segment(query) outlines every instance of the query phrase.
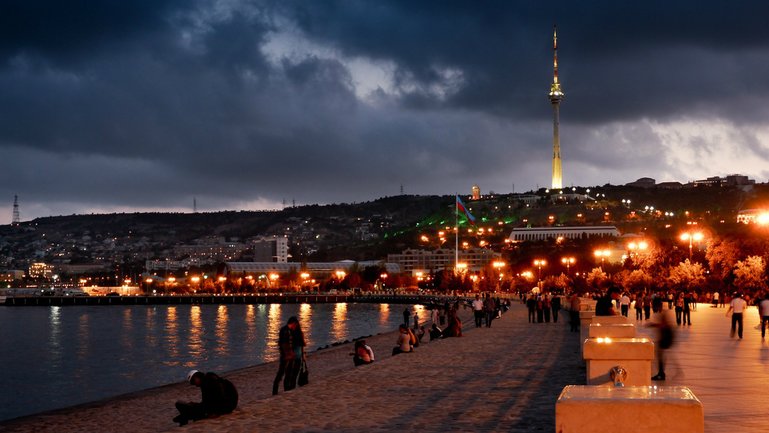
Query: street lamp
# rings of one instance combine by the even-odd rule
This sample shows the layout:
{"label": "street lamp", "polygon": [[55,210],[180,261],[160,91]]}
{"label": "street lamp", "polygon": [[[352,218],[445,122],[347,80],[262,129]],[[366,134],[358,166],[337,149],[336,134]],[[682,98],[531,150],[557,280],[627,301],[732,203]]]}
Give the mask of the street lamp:
{"label": "street lamp", "polygon": [[546,260],[542,259],[535,259],[533,263],[538,269],[538,283],[541,279],[541,268],[547,264]]}
{"label": "street lamp", "polygon": [[566,265],[567,269],[567,275],[569,274],[570,270],[570,266],[576,262],[576,259],[573,257],[563,257],[561,260],[562,263]]}
{"label": "street lamp", "polygon": [[704,239],[704,235],[700,232],[686,232],[680,235],[680,240],[689,242],[689,259],[691,262],[692,256],[693,242],[699,242]]}
{"label": "street lamp", "polygon": [[603,249],[605,250],[595,250],[594,253],[595,257],[601,259],[601,270],[603,266],[605,258],[609,257],[612,253],[607,249]]}

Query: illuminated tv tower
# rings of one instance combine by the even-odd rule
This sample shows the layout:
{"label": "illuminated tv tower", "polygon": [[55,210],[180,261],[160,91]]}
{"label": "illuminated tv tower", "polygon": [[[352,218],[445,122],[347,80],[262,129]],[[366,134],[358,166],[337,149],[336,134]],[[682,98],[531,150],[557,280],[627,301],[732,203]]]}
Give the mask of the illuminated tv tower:
{"label": "illuminated tv tower", "polygon": [[559,109],[560,103],[564,96],[558,78],[557,41],[557,31],[554,25],[553,40],[553,46],[554,54],[553,61],[554,69],[553,82],[550,89],[549,96],[550,101],[553,107],[553,150],[552,173],[552,189],[561,189],[563,185],[560,149],[559,122]]}
{"label": "illuminated tv tower", "polygon": [[12,218],[12,225],[19,225],[20,223],[20,217],[18,201],[18,197],[16,194],[14,197],[13,211]]}

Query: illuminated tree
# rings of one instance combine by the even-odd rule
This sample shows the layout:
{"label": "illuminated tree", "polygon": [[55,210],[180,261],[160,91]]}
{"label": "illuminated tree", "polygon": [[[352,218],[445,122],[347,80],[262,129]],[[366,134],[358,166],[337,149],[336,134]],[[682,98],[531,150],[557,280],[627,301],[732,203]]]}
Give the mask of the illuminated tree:
{"label": "illuminated tree", "polygon": [[645,270],[641,269],[637,269],[632,271],[628,271],[626,270],[615,275],[614,278],[615,283],[626,290],[633,292],[639,292],[646,288],[650,287],[653,283],[653,277]]}
{"label": "illuminated tree", "polygon": [[691,263],[688,259],[675,266],[671,267],[669,271],[668,281],[671,286],[687,290],[697,289],[703,286],[705,282],[705,272],[703,266],[699,263]]}
{"label": "illuminated tree", "polygon": [[741,250],[739,245],[734,241],[726,239],[718,239],[709,244],[705,256],[712,274],[716,277],[722,280],[726,279],[735,267],[741,256]]}
{"label": "illuminated tree", "polygon": [[586,283],[589,288],[598,290],[604,287],[608,280],[608,275],[599,267],[592,269],[588,274],[586,278]]}
{"label": "illuminated tree", "polygon": [[767,288],[765,277],[766,264],[761,256],[750,256],[743,260],[737,262],[734,271],[735,277],[734,284],[740,291],[749,290],[762,290]]}

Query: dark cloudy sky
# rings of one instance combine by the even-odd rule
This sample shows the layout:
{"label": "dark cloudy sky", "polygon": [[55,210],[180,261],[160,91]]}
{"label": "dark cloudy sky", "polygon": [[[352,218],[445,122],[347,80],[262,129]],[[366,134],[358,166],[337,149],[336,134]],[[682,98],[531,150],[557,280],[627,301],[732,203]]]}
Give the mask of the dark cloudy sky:
{"label": "dark cloudy sky", "polygon": [[684,182],[708,176],[742,173],[764,183],[769,177],[769,1],[540,1],[168,0],[4,0],[0,5],[0,217],[0,223],[10,222],[13,194],[19,194],[23,221],[40,216],[78,213],[161,210],[191,211],[194,196],[200,210],[280,208],[283,200],[299,204],[365,201],[404,192],[414,194],[468,193],[475,182],[485,191],[510,192],[549,186],[552,151],[552,110],[547,97],[552,76],[552,25],[558,24],[560,77],[566,97],[560,108],[564,185],[624,184],[643,176]]}

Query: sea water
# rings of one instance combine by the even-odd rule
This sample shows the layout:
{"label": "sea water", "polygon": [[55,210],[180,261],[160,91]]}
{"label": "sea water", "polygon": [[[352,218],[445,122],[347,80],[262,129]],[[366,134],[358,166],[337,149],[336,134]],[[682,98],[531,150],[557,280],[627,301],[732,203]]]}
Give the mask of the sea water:
{"label": "sea water", "polygon": [[[0,390],[0,420],[102,399],[183,380],[189,369],[222,372],[272,361],[278,359],[277,338],[279,330],[291,316],[298,316],[310,351],[332,343],[394,330],[403,320],[403,305],[338,303],[323,304],[200,305],[0,307]],[[428,313],[420,306],[416,306],[421,318],[426,318]]]}

